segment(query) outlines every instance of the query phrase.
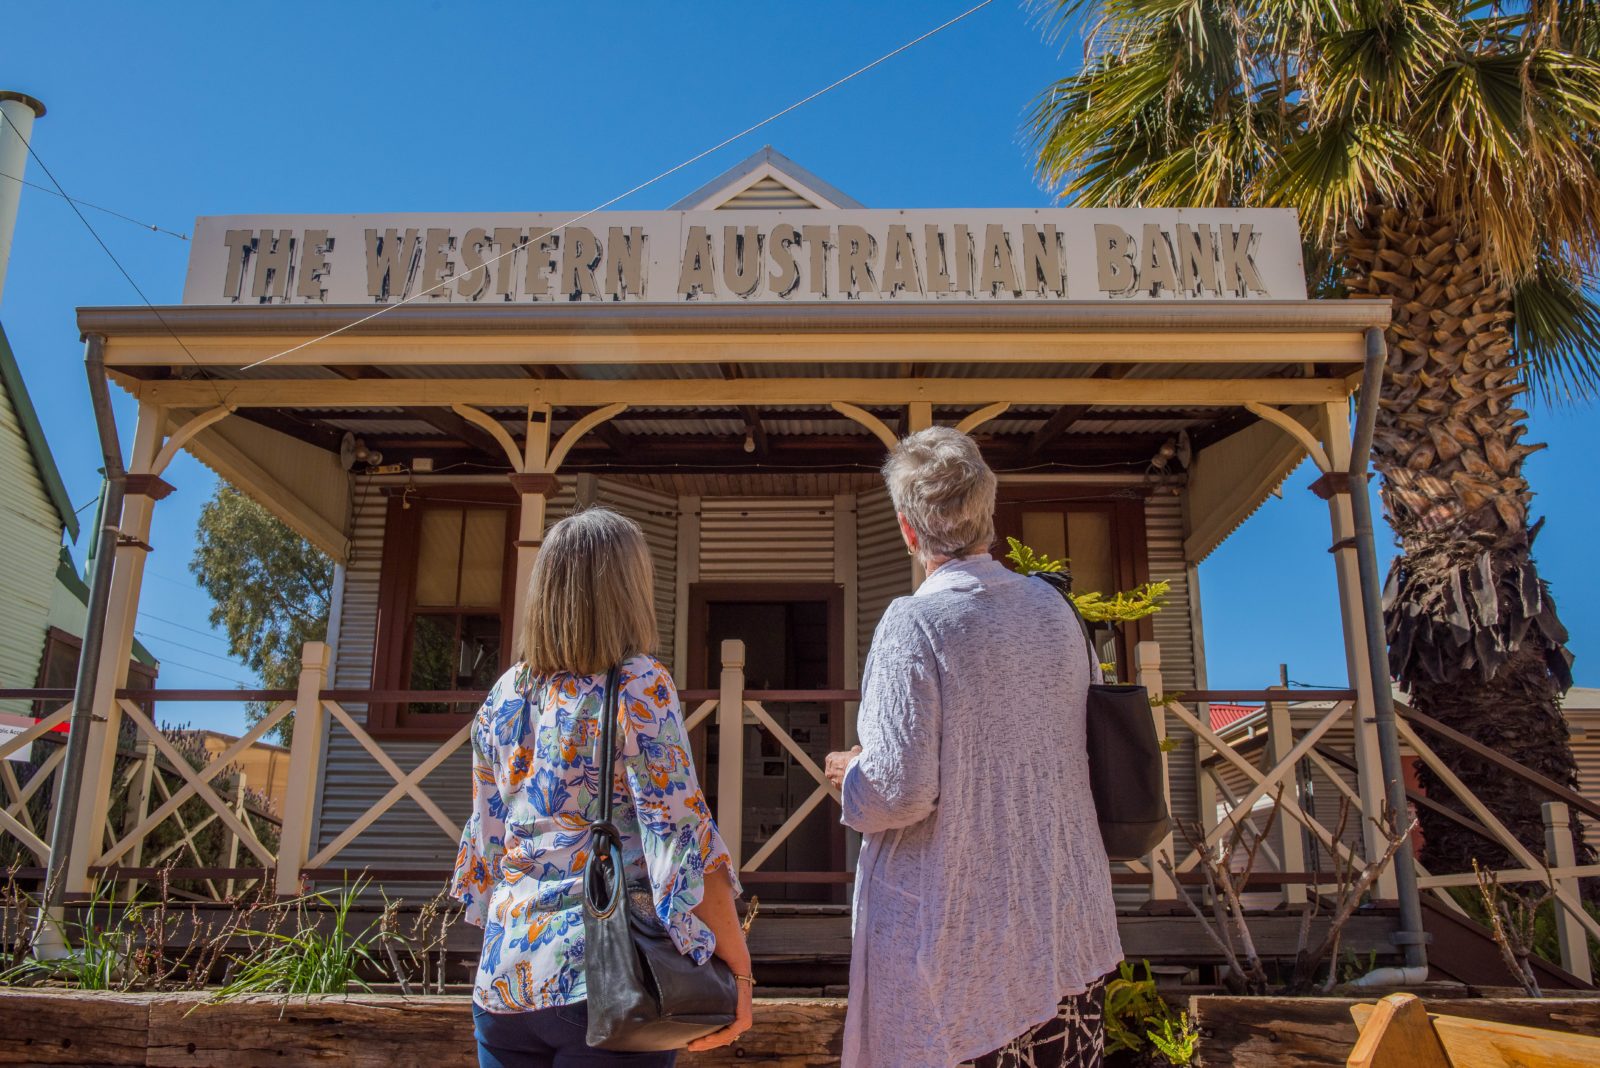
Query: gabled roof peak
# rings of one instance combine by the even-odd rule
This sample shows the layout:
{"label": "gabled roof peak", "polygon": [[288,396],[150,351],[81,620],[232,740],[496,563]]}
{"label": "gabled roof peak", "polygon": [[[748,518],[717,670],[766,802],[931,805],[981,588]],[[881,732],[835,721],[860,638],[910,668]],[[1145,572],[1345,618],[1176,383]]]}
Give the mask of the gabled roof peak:
{"label": "gabled roof peak", "polygon": [[810,209],[861,209],[863,205],[767,145],[741,162],[673,204],[669,210]]}

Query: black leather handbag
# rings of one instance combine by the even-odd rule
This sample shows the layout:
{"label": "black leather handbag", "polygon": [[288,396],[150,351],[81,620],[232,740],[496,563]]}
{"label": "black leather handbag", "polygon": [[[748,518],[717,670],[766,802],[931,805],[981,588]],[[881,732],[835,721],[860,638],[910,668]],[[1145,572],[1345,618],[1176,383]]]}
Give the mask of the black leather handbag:
{"label": "black leather handbag", "polygon": [[[1147,689],[1140,685],[1090,683],[1087,700],[1086,729],[1090,783],[1102,839],[1109,859],[1117,862],[1144,858],[1166,836],[1171,826],[1166,797],[1162,756]],[[1071,576],[1061,573],[1037,574],[1062,595],[1078,624],[1089,652],[1091,671],[1099,658],[1087,624],[1071,597]]]}
{"label": "black leather handbag", "polygon": [[620,834],[612,819],[620,664],[609,671],[600,705],[596,759],[599,769],[599,818],[590,825],[591,855],[584,876],[585,971],[587,990],[587,1043],[593,1048],[632,1052],[670,1051],[730,1025],[736,1017],[739,991],[730,969],[718,958],[701,965],[680,953],[651,910],[630,907]]}

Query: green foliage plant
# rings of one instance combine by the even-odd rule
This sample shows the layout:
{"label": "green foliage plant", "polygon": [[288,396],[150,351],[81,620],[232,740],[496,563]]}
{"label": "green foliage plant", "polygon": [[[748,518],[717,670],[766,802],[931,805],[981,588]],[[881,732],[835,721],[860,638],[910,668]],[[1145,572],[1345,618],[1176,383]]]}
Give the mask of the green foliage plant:
{"label": "green foliage plant", "polygon": [[1136,1053],[1144,1050],[1151,1038],[1150,1028],[1155,1027],[1163,1034],[1170,1034],[1170,1025],[1176,1018],[1171,1008],[1160,995],[1148,962],[1141,960],[1142,976],[1132,963],[1124,961],[1119,964],[1117,976],[1106,982],[1103,1015],[1106,1053],[1125,1051]]}
{"label": "green foliage plant", "polygon": [[1174,1017],[1170,1015],[1157,1021],[1157,1030],[1146,1033],[1153,1047],[1170,1065],[1182,1067],[1192,1064],[1198,1047],[1199,1033],[1185,1011]]}
{"label": "green foliage plant", "polygon": [[[323,892],[306,894],[277,906],[285,917],[293,915],[293,930],[265,929],[238,932],[247,939],[247,952],[233,956],[233,977],[215,993],[214,1002],[225,1002],[246,995],[273,994],[285,997],[348,993],[352,988],[369,992],[370,986],[360,978],[360,971],[379,968],[375,952],[386,935],[381,917],[358,931],[351,922],[351,912],[370,881],[363,877],[331,894]],[[326,910],[325,922],[319,923],[316,912]]]}
{"label": "green foliage plant", "polygon": [[[1093,624],[1121,624],[1135,622],[1163,610],[1170,588],[1170,582],[1161,581],[1142,584],[1129,591],[1113,594],[1109,599],[1101,592],[1073,593],[1073,600],[1086,622]],[[1013,537],[1007,537],[1009,550],[1006,556],[1018,574],[1060,573],[1067,570],[1070,561],[1052,559],[1034,550]]]}

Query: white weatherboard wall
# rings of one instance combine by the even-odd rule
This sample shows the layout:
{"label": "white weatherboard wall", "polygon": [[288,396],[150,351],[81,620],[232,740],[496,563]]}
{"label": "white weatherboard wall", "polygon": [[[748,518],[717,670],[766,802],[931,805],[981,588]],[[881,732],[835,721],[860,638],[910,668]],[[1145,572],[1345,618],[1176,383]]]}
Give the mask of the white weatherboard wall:
{"label": "white weatherboard wall", "polygon": [[[62,533],[61,520],[37,472],[33,456],[9,396],[0,389],[0,471],[6,491],[0,505],[0,544],[6,547],[6,564],[0,571],[0,646],[0,687],[31,688],[37,680],[54,591]],[[27,702],[0,702],[0,708],[23,713],[28,707]]]}

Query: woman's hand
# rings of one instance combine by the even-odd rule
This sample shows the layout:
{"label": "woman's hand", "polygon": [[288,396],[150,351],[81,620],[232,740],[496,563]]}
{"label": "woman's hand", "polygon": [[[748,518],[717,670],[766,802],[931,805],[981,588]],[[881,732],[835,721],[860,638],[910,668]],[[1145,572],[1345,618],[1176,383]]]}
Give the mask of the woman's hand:
{"label": "woman's hand", "polygon": [[751,984],[747,982],[736,982],[739,992],[738,1006],[734,1021],[723,1029],[689,1043],[686,1048],[692,1052],[701,1052],[729,1045],[753,1026],[753,992]]}
{"label": "woman's hand", "polygon": [[859,745],[855,745],[850,751],[830,753],[826,758],[825,767],[825,774],[829,781],[837,788],[842,789],[843,781],[848,768],[855,758],[861,754],[863,748]]}

